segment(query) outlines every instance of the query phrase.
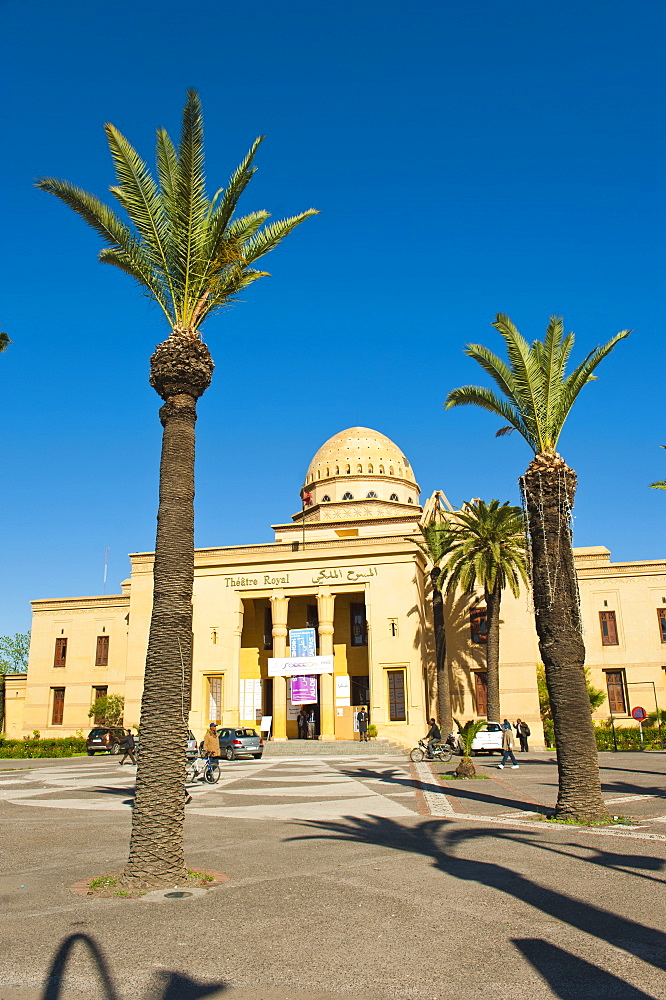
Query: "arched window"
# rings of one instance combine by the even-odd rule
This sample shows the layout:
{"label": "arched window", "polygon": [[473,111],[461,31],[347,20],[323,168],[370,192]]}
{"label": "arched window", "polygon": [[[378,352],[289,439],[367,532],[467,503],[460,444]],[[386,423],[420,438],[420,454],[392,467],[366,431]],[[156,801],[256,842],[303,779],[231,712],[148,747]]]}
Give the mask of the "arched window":
{"label": "arched window", "polygon": [[326,477],[328,478],[330,474],[329,469],[327,466],[326,471]]}
{"label": "arched window", "polygon": [[362,474],[362,466],[359,464],[357,467],[357,474]]}
{"label": "arched window", "polygon": [[410,497],[408,497],[408,503],[411,504],[413,503],[413,499]]}
{"label": "arched window", "polygon": [[389,475],[393,476],[394,474],[394,470],[393,466],[390,466],[389,471]]}
{"label": "arched window", "polygon": [[318,468],[317,473],[317,479],[320,479],[320,471]]}
{"label": "arched window", "polygon": [[373,467],[374,466],[370,465],[368,467],[368,474],[373,474]]}
{"label": "arched window", "polygon": [[346,492],[345,492],[342,498],[344,500],[352,500],[354,499],[352,494],[348,491]]}
{"label": "arched window", "polygon": [[325,495],[321,498],[321,502],[330,502],[330,496],[326,495]]}
{"label": "arched window", "polygon": [[351,468],[350,465],[347,465],[346,468],[346,473],[348,476],[351,472]]}
{"label": "arched window", "polygon": [[335,474],[338,475],[339,475],[339,466],[336,466]]}
{"label": "arched window", "polygon": [[377,496],[376,492],[372,491],[371,491],[367,493],[367,498],[377,498]]}
{"label": "arched window", "polygon": [[399,500],[398,496],[394,493],[392,493],[389,499],[392,501],[397,501]]}
{"label": "arched window", "polygon": [[402,476],[402,467],[398,467],[398,474],[401,478]]}
{"label": "arched window", "polygon": [[385,470],[384,471],[384,467],[380,465],[379,470],[379,474],[383,475]]}

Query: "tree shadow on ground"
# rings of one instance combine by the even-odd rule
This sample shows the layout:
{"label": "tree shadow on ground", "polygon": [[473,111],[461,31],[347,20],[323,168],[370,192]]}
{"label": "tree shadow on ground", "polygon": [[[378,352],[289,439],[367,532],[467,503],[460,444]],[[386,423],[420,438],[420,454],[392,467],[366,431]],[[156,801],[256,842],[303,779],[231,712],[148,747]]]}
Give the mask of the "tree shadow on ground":
{"label": "tree shadow on ground", "polygon": [[[95,967],[99,981],[103,990],[104,1000],[120,1000],[106,959],[100,947],[95,940],[86,934],[76,933],[64,938],[54,957],[46,977],[41,1000],[60,1000],[64,990],[64,981],[65,971],[75,945],[80,943],[86,947]],[[161,970],[145,995],[145,1000],[202,1000],[228,989],[229,984],[225,982],[209,983],[199,982],[177,972]]]}
{"label": "tree shadow on ground", "polygon": [[602,997],[606,1000],[654,1000],[654,997],[633,986],[609,972],[541,939],[514,939],[513,943],[552,990],[554,995],[562,1000],[588,1000],[593,997]]}
{"label": "tree shadow on ground", "polygon": [[[419,854],[432,858],[434,866],[451,877],[480,884],[521,901],[561,922],[623,950],[666,972],[666,933],[611,912],[568,894],[537,884],[524,875],[498,863],[477,858],[469,859],[455,854],[457,849],[476,839],[495,840],[498,835],[498,831],[464,829],[445,820],[427,820],[409,827],[393,820],[381,817],[346,817],[344,821],[315,821],[305,824],[314,832],[289,840],[337,839]],[[504,840],[520,840],[514,834],[502,833]]]}

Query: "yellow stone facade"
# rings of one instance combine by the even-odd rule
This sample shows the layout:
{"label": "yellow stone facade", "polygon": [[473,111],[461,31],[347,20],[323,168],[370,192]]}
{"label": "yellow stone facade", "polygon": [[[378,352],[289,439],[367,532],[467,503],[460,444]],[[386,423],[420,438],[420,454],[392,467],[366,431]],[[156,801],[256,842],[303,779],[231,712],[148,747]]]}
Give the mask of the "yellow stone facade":
{"label": "yellow stone facade", "polygon": [[[306,502],[289,523],[274,525],[274,542],[196,550],[193,609],[194,654],[190,727],[200,739],[209,721],[256,726],[262,716],[272,716],[272,738],[282,740],[297,737],[296,708],[289,702],[290,679],[268,676],[268,658],[288,656],[289,631],[315,626],[319,655],[334,654],[334,673],[318,674],[318,732],[321,740],[353,739],[353,709],[366,703],[379,736],[410,746],[426,732],[428,715],[436,714],[436,688],[428,571],[424,555],[409,537],[419,537],[419,488],[408,459],[389,438],[366,428],[352,428],[334,436],[315,454],[305,477]],[[152,553],[131,554],[131,574],[118,595],[34,601],[32,638],[27,678],[9,680],[6,699],[7,736],[26,735],[37,729],[44,736],[70,735],[91,728],[88,710],[99,691],[125,696],[125,725],[138,724],[152,600]],[[609,674],[615,708],[622,688],[626,705],[616,721],[627,723],[632,705],[666,707],[664,676],[666,657],[666,562],[612,564],[607,548],[576,549],[587,653],[592,682],[605,690]],[[536,685],[538,650],[529,592],[514,599],[507,591],[502,598],[501,665],[501,715],[529,722],[535,749],[543,744]],[[482,713],[485,645],[474,641],[469,615],[480,608],[482,595],[458,595],[447,604],[447,638],[455,717],[464,720]],[[595,714],[608,718],[607,701]]]}

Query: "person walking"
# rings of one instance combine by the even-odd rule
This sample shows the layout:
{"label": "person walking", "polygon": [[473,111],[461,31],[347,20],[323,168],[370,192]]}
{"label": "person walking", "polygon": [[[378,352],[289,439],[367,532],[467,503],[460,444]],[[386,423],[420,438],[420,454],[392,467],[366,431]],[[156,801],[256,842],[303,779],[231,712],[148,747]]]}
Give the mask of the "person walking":
{"label": "person walking", "polygon": [[361,707],[357,714],[357,721],[360,741],[363,742],[369,741],[368,731],[369,716],[364,705]]}
{"label": "person walking", "polygon": [[528,739],[531,734],[530,728],[527,723],[518,718],[515,725],[516,732],[520,743],[521,752],[528,752],[529,748],[528,745]]}
{"label": "person walking", "polygon": [[136,765],[137,763],[134,752],[136,744],[130,729],[127,729],[124,737],[120,742],[120,746],[124,754],[120,762],[120,766],[122,766],[129,755],[132,764]]}
{"label": "person walking", "polygon": [[514,741],[513,730],[509,721],[505,719],[503,724],[502,741],[503,757],[501,763],[497,765],[498,769],[503,769],[508,760],[511,759],[513,769],[520,767],[516,762],[513,752]]}

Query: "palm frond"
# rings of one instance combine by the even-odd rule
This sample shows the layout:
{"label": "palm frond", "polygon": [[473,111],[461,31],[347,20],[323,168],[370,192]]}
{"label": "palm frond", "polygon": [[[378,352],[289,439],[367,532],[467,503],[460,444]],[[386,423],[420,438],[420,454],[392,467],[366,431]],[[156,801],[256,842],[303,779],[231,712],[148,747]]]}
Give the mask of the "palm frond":
{"label": "palm frond", "polygon": [[63,180],[46,177],[36,180],[35,186],[54,195],[71,208],[112,247],[125,248],[134,241],[131,229],[106,205],[93,195]]}
{"label": "palm frond", "polygon": [[319,214],[317,210],[311,208],[299,215],[284,219],[268,225],[245,244],[243,252],[243,258],[246,264],[254,263],[259,258],[277,247],[282,240],[306,219],[314,215]]}
{"label": "palm frond", "polygon": [[658,489],[662,490],[666,490],[666,481],[657,481],[650,484],[650,488]]}
{"label": "palm frond", "polygon": [[165,129],[158,129],[156,135],[156,166],[158,179],[160,187],[161,203],[167,221],[170,238],[176,219],[176,215],[178,164],[177,154],[172,141]]}
{"label": "palm frond", "polygon": [[105,248],[100,251],[99,258],[101,262],[113,265],[136,280],[143,287],[148,290],[149,294],[160,306],[172,326],[176,323],[176,319],[168,291],[164,284],[161,273],[150,266],[145,257],[138,248],[130,249],[119,249]]}
{"label": "palm frond", "polygon": [[207,219],[209,204],[206,195],[206,187],[204,171],[204,145],[202,109],[198,95],[195,90],[189,90],[183,111],[181,133],[178,151],[178,168],[176,188],[176,205],[174,235],[174,260],[182,290],[181,313],[180,322],[187,329],[191,324],[191,310],[206,289],[207,277],[204,266],[207,237]]}
{"label": "palm frond", "polygon": [[214,260],[220,254],[218,245],[231,221],[240,197],[257,169],[253,164],[253,159],[258,148],[265,137],[261,136],[256,138],[246,155],[232,175],[226,188],[217,191],[211,203],[210,208],[208,231],[208,244],[207,255],[210,260]]}
{"label": "palm frond", "polygon": [[521,413],[524,423],[531,428],[532,434],[539,443],[539,451],[544,449],[542,418],[543,406],[543,378],[534,352],[507,315],[499,313],[492,324],[504,339],[511,369],[515,401]]}
{"label": "palm frond", "polygon": [[560,429],[563,425],[577,397],[584,386],[589,382],[595,379],[594,372],[600,363],[613,349],[619,341],[627,337],[632,331],[624,329],[604,345],[599,346],[592,350],[576,369],[563,382],[561,394],[561,401],[557,413]]}
{"label": "palm frond", "polygon": [[503,418],[524,437],[527,442],[536,450],[536,441],[531,431],[526,425],[518,409],[499,397],[491,390],[484,387],[469,385],[450,391],[443,406],[447,409],[463,405],[475,405]]}

